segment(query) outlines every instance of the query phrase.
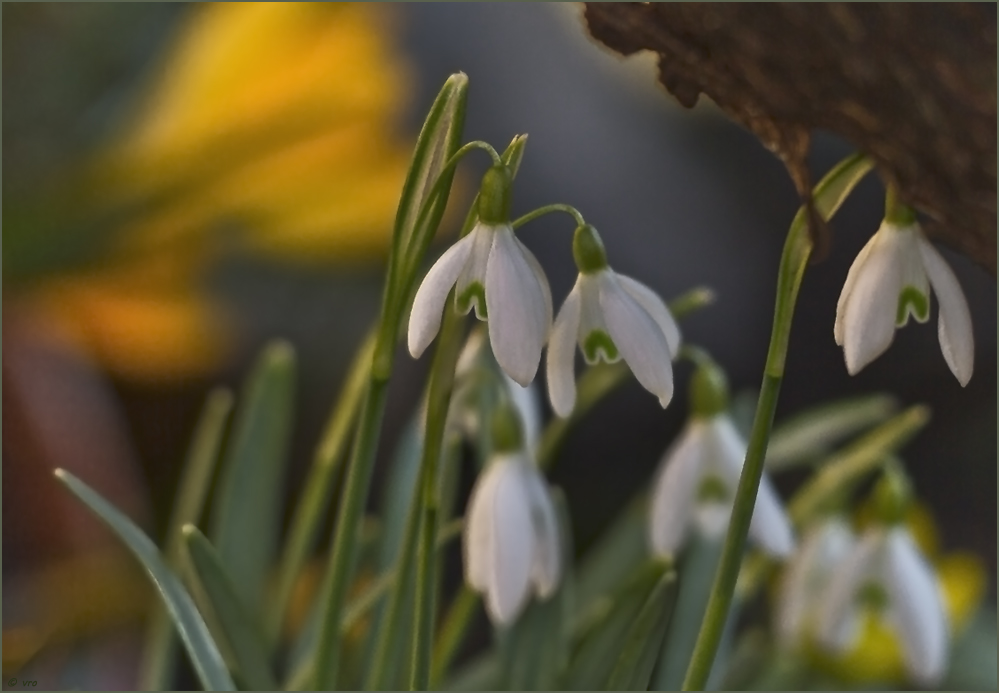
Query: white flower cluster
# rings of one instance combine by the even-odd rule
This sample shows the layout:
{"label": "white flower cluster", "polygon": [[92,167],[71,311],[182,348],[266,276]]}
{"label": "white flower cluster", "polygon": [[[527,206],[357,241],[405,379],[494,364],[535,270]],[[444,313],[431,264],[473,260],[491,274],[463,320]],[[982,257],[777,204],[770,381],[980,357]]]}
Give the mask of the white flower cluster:
{"label": "white flower cluster", "polygon": [[[545,345],[548,395],[554,412],[563,419],[572,413],[576,400],[575,353],[578,345],[587,363],[625,361],[640,384],[667,406],[674,394],[672,364],[681,348],[681,333],[664,301],[650,288],[610,269],[598,232],[586,223],[577,226],[572,251],[580,275],[553,322],[552,294],[540,263],[516,236],[508,217],[510,174],[499,165],[486,174],[480,191],[477,225],[438,259],[416,292],[409,323],[408,344],[412,357],[419,357],[436,336],[449,294],[453,288],[456,311],[486,321],[492,354],[507,379],[504,384],[521,417],[520,427],[532,432],[530,440],[496,453],[474,487],[467,514],[464,549],[468,584],[485,594],[488,613],[495,622],[508,625],[518,617],[532,592],[542,599],[556,591],[562,570],[559,531],[549,490],[534,461],[534,446],[540,427],[536,407],[524,407],[526,389],[534,380]],[[902,227],[885,222],[851,267],[837,309],[834,338],[844,349],[848,369],[853,375],[889,347],[896,326],[904,325],[911,313],[921,322],[929,318],[929,286],[935,290],[940,304],[939,335],[945,359],[963,386],[972,373],[973,343],[968,308],[954,275],[914,223]],[[664,456],[652,492],[649,536],[655,554],[675,557],[692,528],[713,539],[723,535],[728,525],[747,447],[722,405],[695,412],[685,429]],[[931,680],[941,667],[936,611],[925,605],[932,588],[909,540],[895,531],[861,541],[864,553],[847,557],[850,575],[832,583],[818,629],[824,642],[841,644],[849,630],[849,602],[866,575],[883,582],[904,635],[917,626],[923,628],[922,641],[911,635],[906,655],[919,680]],[[819,547],[811,537],[788,574],[809,573],[792,581],[781,620],[783,633],[797,632],[813,593],[815,565],[841,559],[846,541],[831,528]],[[762,551],[780,560],[795,551],[794,533],[776,491],[764,475],[758,493],[748,535]],[[483,425],[471,415],[472,428]],[[913,594],[925,604],[914,607]]]}

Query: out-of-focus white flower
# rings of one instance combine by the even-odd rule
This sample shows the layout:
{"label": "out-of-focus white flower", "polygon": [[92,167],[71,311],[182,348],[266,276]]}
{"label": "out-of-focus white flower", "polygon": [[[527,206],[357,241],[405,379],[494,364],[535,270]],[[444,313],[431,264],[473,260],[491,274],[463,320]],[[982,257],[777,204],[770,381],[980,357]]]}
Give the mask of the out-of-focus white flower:
{"label": "out-of-focus white flower", "polygon": [[847,523],[839,517],[830,517],[811,528],[791,558],[785,570],[781,583],[779,596],[776,606],[776,629],[779,640],[784,647],[790,648],[798,646],[807,639],[814,626],[814,622],[823,594],[833,573],[854,545],[854,535]]}
{"label": "out-of-focus white flower", "polygon": [[[726,414],[718,413],[709,417],[694,416],[662,459],[653,490],[650,535],[654,552],[663,556],[672,556],[681,548],[691,527],[696,526],[705,537],[719,537],[726,531],[747,448],[746,443]],[[789,556],[794,548],[794,538],[790,523],[776,492],[765,473],[761,481],[748,535],[763,551],[777,557]]]}
{"label": "out-of-focus white flower", "polygon": [[970,313],[964,294],[954,274],[942,256],[925,237],[915,218],[902,226],[885,220],[877,232],[863,248],[851,267],[837,305],[834,335],[837,344],[842,346],[848,371],[853,376],[886,350],[893,340],[896,327],[905,326],[911,314],[919,322],[927,322],[930,314],[930,287],[936,294],[939,306],[938,335],[943,355],[950,369],[963,387],[972,377],[974,356],[974,340]]}
{"label": "out-of-focus white flower", "polygon": [[641,385],[657,396],[663,408],[671,401],[673,390],[672,362],[680,346],[681,336],[675,321],[661,298],[653,291],[636,280],[616,273],[608,266],[601,241],[592,226],[583,225],[576,229],[573,250],[580,273],[575,285],[562,306],[555,321],[547,354],[547,376],[549,396],[555,413],[564,418],[571,414],[576,396],[574,365],[577,343],[589,365],[602,360],[610,364],[623,358]]}
{"label": "out-of-focus white flower", "polygon": [[540,405],[536,386],[532,383],[526,387],[522,387],[497,368],[483,329],[474,329],[470,334],[456,364],[454,389],[449,410],[448,426],[457,430],[468,439],[475,440],[481,431],[482,403],[479,398],[479,392],[482,387],[499,387],[502,391],[494,394],[509,401],[520,416],[525,446],[528,451],[534,453],[540,440],[542,426]]}
{"label": "out-of-focus white flower", "polygon": [[532,592],[542,599],[550,597],[558,588],[562,571],[561,544],[555,508],[544,479],[530,457],[524,453],[498,454],[478,478],[469,500],[463,542],[465,577],[470,586],[485,595],[485,604],[490,620],[499,625],[509,625],[518,618]]}
{"label": "out-of-focus white flower", "polygon": [[866,601],[881,609],[899,637],[907,670],[914,680],[924,686],[931,686],[939,682],[946,669],[948,630],[942,596],[934,572],[921,553],[907,528],[900,524],[889,527],[878,526],[865,532],[833,575],[823,596],[818,616],[818,638],[820,643],[835,652],[846,652],[858,636],[859,606]]}
{"label": "out-of-focus white flower", "polygon": [[418,358],[438,333],[445,302],[450,291],[455,286],[455,308],[464,315],[474,307],[478,319],[487,320],[490,342],[497,361],[503,370],[521,386],[526,386],[535,378],[542,351],[551,330],[553,311],[551,294],[546,276],[536,258],[515,235],[507,217],[509,176],[503,167],[495,167],[486,174],[480,194],[479,223],[440,257],[425,277],[415,296],[409,323],[408,346],[412,357]]}

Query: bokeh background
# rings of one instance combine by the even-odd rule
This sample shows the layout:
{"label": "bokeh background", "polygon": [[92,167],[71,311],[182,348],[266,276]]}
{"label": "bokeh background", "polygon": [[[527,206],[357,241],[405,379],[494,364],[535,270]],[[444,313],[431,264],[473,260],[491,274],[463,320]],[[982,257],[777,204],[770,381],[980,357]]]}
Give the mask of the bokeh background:
{"label": "bokeh background", "polygon": [[[298,415],[289,472],[289,499],[293,499],[349,359],[378,310],[387,239],[412,143],[429,104],[450,72],[465,71],[471,83],[465,137],[504,146],[517,133],[531,135],[514,196],[515,214],[552,202],[573,203],[602,232],[613,266],[671,297],[700,284],[715,289],[718,302],[683,323],[685,337],[709,350],[727,368],[735,391],[753,395],[766,356],[779,251],[798,198],[779,160],[707,102],[685,111],[656,85],[654,63],[642,55],[623,60],[589,41],[577,5],[473,4],[353,5],[3,4],[3,484],[4,673],[30,663],[55,677],[44,686],[126,688],[134,685],[137,624],[148,598],[141,578],[110,537],[51,480],[52,468],[69,467],[161,537],[186,446],[207,390],[220,383],[237,388],[262,344],[277,336],[291,341],[299,357]],[[838,396],[883,391],[933,407],[933,421],[903,452],[919,492],[936,514],[943,546],[977,552],[996,583],[996,286],[993,278],[965,258],[943,248],[972,306],[976,346],[975,374],[967,388],[960,388],[942,360],[933,320],[901,330],[888,353],[851,379],[831,335],[836,301],[850,263],[880,222],[883,191],[871,175],[837,215],[831,252],[810,268],[803,283],[778,418]],[[551,478],[568,493],[578,550],[583,551],[649,475],[686,416],[686,366],[680,366],[675,402],[664,412],[636,383],[628,383],[599,406],[564,449]],[[574,282],[570,222],[555,215],[530,224],[520,235],[547,270],[557,305]],[[381,453],[387,458],[418,397],[428,359],[415,363],[400,349]],[[815,180],[851,150],[848,142],[817,132],[810,161]],[[459,179],[451,209],[462,216],[486,161],[474,160]]]}

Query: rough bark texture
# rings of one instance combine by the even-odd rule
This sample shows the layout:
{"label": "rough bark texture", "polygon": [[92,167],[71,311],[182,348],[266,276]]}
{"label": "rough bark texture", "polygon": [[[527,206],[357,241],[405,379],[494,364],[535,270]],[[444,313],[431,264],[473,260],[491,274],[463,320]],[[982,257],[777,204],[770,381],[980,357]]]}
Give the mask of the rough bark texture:
{"label": "rough bark texture", "polygon": [[751,130],[784,161],[800,193],[810,187],[804,160],[812,130],[823,129],[837,134],[874,158],[882,175],[897,185],[902,198],[934,220],[925,226],[928,233],[968,256],[996,276],[996,4],[805,4],[587,3],[586,17],[592,36],[625,56],[645,48],[659,53],[659,80],[685,107],[692,107],[703,92],[731,117]]}

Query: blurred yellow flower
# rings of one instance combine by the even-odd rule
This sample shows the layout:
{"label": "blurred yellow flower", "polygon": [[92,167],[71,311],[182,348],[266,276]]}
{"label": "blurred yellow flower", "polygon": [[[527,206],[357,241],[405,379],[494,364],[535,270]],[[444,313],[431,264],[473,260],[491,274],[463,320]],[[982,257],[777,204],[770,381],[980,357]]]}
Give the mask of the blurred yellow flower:
{"label": "blurred yellow flower", "polygon": [[313,263],[373,261],[385,254],[411,146],[398,131],[398,120],[409,94],[409,75],[392,45],[387,10],[369,4],[223,3],[192,6],[125,128],[83,168],[88,214],[115,220],[110,241],[98,262],[72,274],[49,275],[31,294],[30,304],[43,308],[62,333],[116,373],[139,379],[171,379],[198,374],[218,365],[232,339],[223,308],[213,304],[198,284],[222,252],[240,251],[266,254],[268,258]]}

